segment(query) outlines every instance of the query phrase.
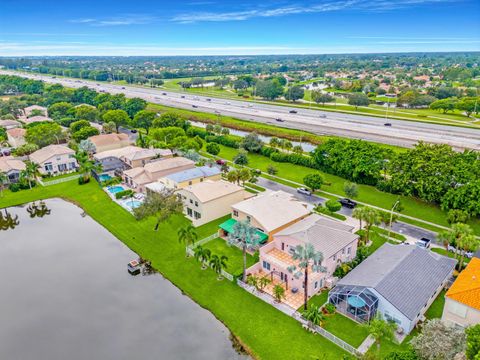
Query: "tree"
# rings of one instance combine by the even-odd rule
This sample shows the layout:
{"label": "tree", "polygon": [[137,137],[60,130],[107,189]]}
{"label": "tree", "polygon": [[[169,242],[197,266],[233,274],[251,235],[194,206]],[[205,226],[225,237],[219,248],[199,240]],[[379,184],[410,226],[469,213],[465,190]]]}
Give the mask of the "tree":
{"label": "tree", "polygon": [[358,197],[358,185],[352,182],[347,181],[346,183],[345,181],[343,188],[345,193],[347,197],[353,199]]}
{"label": "tree", "polygon": [[465,331],[466,335],[466,355],[468,360],[480,360],[480,324],[476,324],[467,328]]}
{"label": "tree", "polygon": [[342,206],[337,200],[331,199],[327,201],[326,201],[325,205],[328,210],[332,212],[336,212],[340,210]]}
{"label": "tree", "polygon": [[323,178],[320,174],[316,173],[312,173],[314,174],[309,174],[304,177],[303,180],[304,184],[314,192],[320,189],[324,182]]}
{"label": "tree", "polygon": [[227,263],[228,259],[229,258],[224,255],[219,256],[217,255],[212,255],[209,261],[209,263],[213,270],[217,273],[218,276],[217,279],[222,281],[223,277],[221,274],[222,270],[226,269],[227,267]]}
{"label": "tree", "polygon": [[241,79],[238,79],[233,82],[233,86],[234,90],[238,91],[239,90],[244,90],[248,88],[248,84],[245,80]]}
{"label": "tree", "polygon": [[168,220],[173,215],[183,213],[183,204],[180,198],[171,190],[165,190],[160,193],[154,192],[149,192],[141,205],[133,210],[134,215],[137,220],[140,220],[152,216],[156,216],[156,223],[154,229],[156,231],[158,230],[160,223]]}
{"label": "tree", "polygon": [[115,125],[115,129],[118,133],[118,127],[122,125],[126,125],[130,120],[128,113],[123,110],[110,110],[106,112],[105,112],[102,117],[103,121],[107,123],[113,122]]}
{"label": "tree", "polygon": [[456,103],[456,107],[457,109],[465,112],[468,117],[477,109],[479,109],[479,105],[478,102],[479,98],[462,98]]}
{"label": "tree", "polygon": [[125,110],[130,118],[132,118],[140,111],[145,109],[147,105],[147,102],[143,99],[135,97],[133,98],[127,99],[125,105]]}
{"label": "tree", "polygon": [[362,223],[365,219],[366,217],[367,207],[363,207],[363,206],[361,207],[357,207],[353,210],[352,215],[352,217],[359,220],[359,228],[362,229]]}
{"label": "tree", "polygon": [[260,244],[261,240],[256,228],[251,225],[249,219],[246,220],[238,221],[233,225],[232,232],[228,234],[228,242],[231,244],[238,244],[242,248],[243,258],[243,266],[242,281],[246,283],[246,258],[247,250],[255,250]]}
{"label": "tree", "polygon": [[273,287],[273,296],[276,302],[280,303],[282,299],[286,298],[285,297],[285,289],[280,285],[278,284]]}
{"label": "tree", "polygon": [[303,153],[303,149],[301,145],[297,145],[295,146],[294,146],[292,150],[293,152],[293,153],[301,155]]}
{"label": "tree", "polygon": [[89,158],[88,153],[80,150],[75,154],[75,158],[78,164],[78,170],[82,177],[82,184],[89,182],[91,175],[93,171],[97,172],[101,172],[102,168],[100,164],[98,164],[93,160]]}
{"label": "tree", "polygon": [[94,127],[90,126],[88,126],[82,128],[78,131],[73,134],[72,137],[78,144],[81,140],[85,140],[92,136],[98,135],[99,134],[99,130]]}
{"label": "tree", "polygon": [[207,268],[206,264],[210,259],[211,255],[211,251],[208,249],[203,248],[201,245],[194,247],[194,258],[202,263],[202,270],[206,269]]}
{"label": "tree", "polygon": [[89,105],[80,105],[75,108],[75,117],[78,121],[82,119],[87,120],[91,122],[95,122],[99,118],[99,114],[98,110],[94,107]]}
{"label": "tree", "polygon": [[156,116],[156,113],[152,111],[144,110],[140,110],[142,111],[137,112],[134,117],[132,121],[132,126],[138,128],[142,128],[146,130],[148,135],[149,129],[151,127]]}
{"label": "tree", "polygon": [[267,168],[267,173],[270,175],[275,176],[278,172],[277,168],[274,166],[270,164],[269,164]]}
{"label": "tree", "polygon": [[394,332],[397,326],[394,322],[389,322],[385,321],[380,313],[377,313],[374,319],[370,320],[370,322],[364,325],[367,329],[370,335],[374,338],[377,345],[377,352],[380,348],[381,342],[383,340],[392,341],[394,338]]}
{"label": "tree", "polygon": [[233,159],[233,162],[238,165],[244,166],[248,164],[248,159],[246,150],[240,149]]}
{"label": "tree", "polygon": [[57,120],[66,117],[70,111],[71,110],[73,109],[73,105],[67,102],[56,102],[48,107],[48,114],[52,119]]}
{"label": "tree", "polygon": [[451,230],[445,231],[440,233],[440,238],[447,247],[448,250],[448,243],[449,244],[455,247],[455,259],[460,259],[458,265],[458,269],[462,270],[463,266],[464,256],[466,251],[475,251],[480,245],[479,241],[476,237],[473,230],[469,225],[461,223],[456,223],[452,225]]}
{"label": "tree", "polygon": [[300,86],[294,86],[288,88],[285,94],[285,99],[295,102],[295,101],[303,98],[304,96],[304,89]]}
{"label": "tree", "polygon": [[188,128],[189,124],[186,120],[181,117],[178,113],[172,112],[168,111],[170,112],[166,112],[162,113],[160,117],[155,118],[155,119],[152,124],[152,127],[179,127],[185,130]]}
{"label": "tree", "polygon": [[330,96],[329,94],[323,93],[319,90],[315,90],[311,92],[311,99],[318,104],[318,103],[322,103],[320,104],[325,105],[325,103],[330,102],[334,100],[334,97]]}
{"label": "tree", "polygon": [[29,187],[31,190],[32,188],[32,182],[36,184],[36,179],[39,174],[39,165],[36,163],[29,160],[25,162],[25,170],[22,171],[20,175],[28,181]]}
{"label": "tree", "polygon": [[241,147],[250,152],[259,152],[263,146],[263,142],[255,132],[252,132],[245,136],[242,141],[241,146]]}
{"label": "tree", "polygon": [[116,130],[116,126],[115,122],[111,121],[112,122],[107,122],[103,124],[103,131],[108,134],[113,133],[114,133],[118,130]]}
{"label": "tree", "polygon": [[88,139],[84,140],[81,140],[78,146],[78,148],[79,150],[87,153],[88,154],[92,154],[96,152],[96,148],[94,144]]}
{"label": "tree", "polygon": [[61,126],[53,122],[46,122],[44,123],[39,123],[38,125],[30,127],[26,130],[25,138],[28,143],[32,143],[37,145],[41,148],[54,143],[59,143],[64,137]]}
{"label": "tree", "polygon": [[298,279],[302,276],[304,277],[303,288],[304,286],[304,310],[307,310],[308,298],[308,274],[310,269],[314,272],[324,272],[327,270],[320,265],[323,260],[323,254],[320,252],[315,250],[314,246],[310,242],[304,245],[297,245],[294,249],[292,256],[293,260],[299,264],[295,265],[290,265],[287,269],[289,272],[294,274],[294,277]]}
{"label": "tree", "polygon": [[428,321],[423,325],[421,333],[412,339],[410,343],[418,357],[423,360],[447,360],[454,359],[456,354],[460,353],[465,350],[465,330],[454,326],[450,326],[444,323],[439,319],[433,319]]}
{"label": "tree", "polygon": [[188,225],[184,227],[179,229],[177,233],[178,235],[178,239],[179,243],[183,243],[186,246],[190,245],[194,245],[195,241],[197,241],[198,237],[195,228],[192,224],[188,224]]}
{"label": "tree", "polygon": [[350,95],[349,94],[348,104],[354,106],[356,111],[358,108],[360,106],[368,106],[369,104],[369,97],[362,93],[355,93]]}
{"label": "tree", "polygon": [[379,225],[381,221],[381,216],[379,211],[373,208],[369,207],[363,207],[365,208],[364,213],[364,218],[366,225],[366,241],[368,242],[370,239],[369,234],[370,236],[370,231],[372,226],[377,225]]}
{"label": "tree", "polygon": [[81,129],[85,127],[89,127],[90,125],[89,121],[85,120],[79,120],[70,124],[70,131],[72,134],[77,132]]}
{"label": "tree", "polygon": [[269,142],[270,147],[275,148],[277,148],[279,146],[280,142],[278,138],[276,137],[271,137],[271,138]]}
{"label": "tree", "polygon": [[312,327],[315,325],[320,326],[324,320],[325,318],[319,305],[311,305],[309,309],[305,310],[303,313],[303,317],[309,322],[309,326]]}
{"label": "tree", "polygon": [[211,143],[207,143],[206,148],[207,153],[211,154],[215,156],[219,154],[220,150],[220,146],[216,143],[210,142]]}
{"label": "tree", "polygon": [[457,223],[466,223],[469,219],[469,214],[466,212],[462,210],[458,209],[450,209],[447,214],[447,222],[451,225]]}
{"label": "tree", "polygon": [[457,100],[454,98],[446,98],[448,99],[443,99],[435,101],[429,105],[432,110],[442,110],[444,114],[450,111],[454,111],[457,103]]}
{"label": "tree", "polygon": [[283,87],[277,79],[271,80],[261,80],[257,81],[256,86],[256,95],[268,100],[274,100],[279,97],[283,94]]}

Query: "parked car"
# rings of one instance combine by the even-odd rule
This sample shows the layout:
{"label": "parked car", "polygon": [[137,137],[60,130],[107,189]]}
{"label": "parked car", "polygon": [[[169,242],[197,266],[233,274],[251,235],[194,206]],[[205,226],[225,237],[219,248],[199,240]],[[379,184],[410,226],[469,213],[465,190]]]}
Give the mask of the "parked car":
{"label": "parked car", "polygon": [[181,98],[185,98],[184,94],[183,96],[182,94]]}
{"label": "parked car", "polygon": [[[463,252],[464,254],[464,256],[468,258],[472,258],[474,255],[474,253],[472,252],[468,252],[468,251],[466,252],[460,251],[460,256]],[[457,251],[455,247],[451,245],[448,245],[448,251],[451,252],[455,252]]]}
{"label": "parked car", "polygon": [[390,127],[393,125],[390,123],[384,123],[384,126]]}
{"label": "parked car", "polygon": [[216,164],[221,165],[227,164],[226,163],[226,161],[222,159],[217,159],[216,162]]}
{"label": "parked car", "polygon": [[167,95],[167,93],[163,92],[162,95]]}
{"label": "parked car", "polygon": [[355,201],[345,198],[341,198],[343,199],[338,200],[342,205],[342,206],[353,209],[354,208],[355,208],[357,204]]}
{"label": "parked car", "polygon": [[125,89],[125,87],[121,87],[121,89]]}
{"label": "parked car", "polygon": [[321,118],[325,118],[328,117],[324,114],[320,114],[319,117]]}
{"label": "parked car", "polygon": [[423,248],[430,248],[431,244],[431,239],[430,239],[423,237],[415,243],[417,244],[416,245]]}
{"label": "parked car", "polygon": [[295,114],[298,112],[295,110],[290,110],[289,113]]}
{"label": "parked car", "polygon": [[312,192],[306,188],[300,187],[301,188],[297,188],[297,192],[304,195],[311,196],[312,194]]}
{"label": "parked car", "polygon": [[205,100],[210,102],[211,100],[212,99],[208,98]]}
{"label": "parked car", "polygon": [[274,119],[278,122],[284,122],[284,120],[280,118],[279,118]]}
{"label": "parked car", "polygon": [[192,105],[193,108],[198,108],[198,106],[196,105]]}

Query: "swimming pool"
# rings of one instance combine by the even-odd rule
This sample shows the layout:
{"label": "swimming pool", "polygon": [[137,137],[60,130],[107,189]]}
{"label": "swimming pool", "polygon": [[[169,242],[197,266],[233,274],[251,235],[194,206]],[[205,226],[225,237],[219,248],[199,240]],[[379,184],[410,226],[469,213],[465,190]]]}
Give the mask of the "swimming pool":
{"label": "swimming pool", "polygon": [[101,174],[100,176],[99,174],[99,179],[101,182],[106,181],[112,179],[112,177],[110,175],[106,174]]}
{"label": "swimming pool", "polygon": [[135,200],[126,200],[124,203],[124,205],[130,209],[133,209],[139,207],[142,203],[141,201]]}
{"label": "swimming pool", "polygon": [[117,185],[118,186],[113,186],[107,187],[107,189],[111,194],[115,194],[121,191],[122,191],[126,190],[121,186]]}

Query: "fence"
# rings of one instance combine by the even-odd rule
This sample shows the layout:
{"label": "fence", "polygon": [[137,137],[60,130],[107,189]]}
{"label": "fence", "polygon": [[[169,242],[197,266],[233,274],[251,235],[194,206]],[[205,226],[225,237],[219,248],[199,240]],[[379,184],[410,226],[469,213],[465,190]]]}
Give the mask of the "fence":
{"label": "fence", "polygon": [[57,184],[74,180],[78,179],[81,176],[77,174],[78,175],[74,175],[67,177],[58,179],[44,182],[40,180],[39,179],[39,183],[43,186],[49,186]]}
{"label": "fence", "polygon": [[[189,256],[194,256],[195,253],[194,250],[197,246],[203,245],[214,239],[218,237],[218,233],[215,233],[194,243],[193,245],[190,245],[186,247],[186,254]],[[230,281],[234,281],[234,279],[233,275],[229,273],[222,269],[220,274],[225,278],[229,280]],[[205,265],[210,266],[208,262],[204,262]]]}
{"label": "fence", "polygon": [[351,354],[356,356],[360,356],[362,355],[356,348],[337,337],[321,327],[310,323],[298,312],[288,306],[284,304],[275,302],[272,296],[264,292],[257,291],[254,287],[237,280],[237,284],[246,290],[260,299],[270,304],[279,310],[288,315],[292,317],[299,322],[306,328],[310,329],[315,332],[319,334],[340,347]]}

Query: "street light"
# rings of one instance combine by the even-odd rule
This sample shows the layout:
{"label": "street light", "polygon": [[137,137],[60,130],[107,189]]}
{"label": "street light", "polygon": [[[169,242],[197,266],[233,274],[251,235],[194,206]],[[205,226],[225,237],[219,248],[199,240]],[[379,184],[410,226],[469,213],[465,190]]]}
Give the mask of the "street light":
{"label": "street light", "polygon": [[391,229],[392,225],[394,210],[400,203],[400,202],[399,198],[394,204],[391,210],[390,219],[389,225],[388,238],[390,238]]}

